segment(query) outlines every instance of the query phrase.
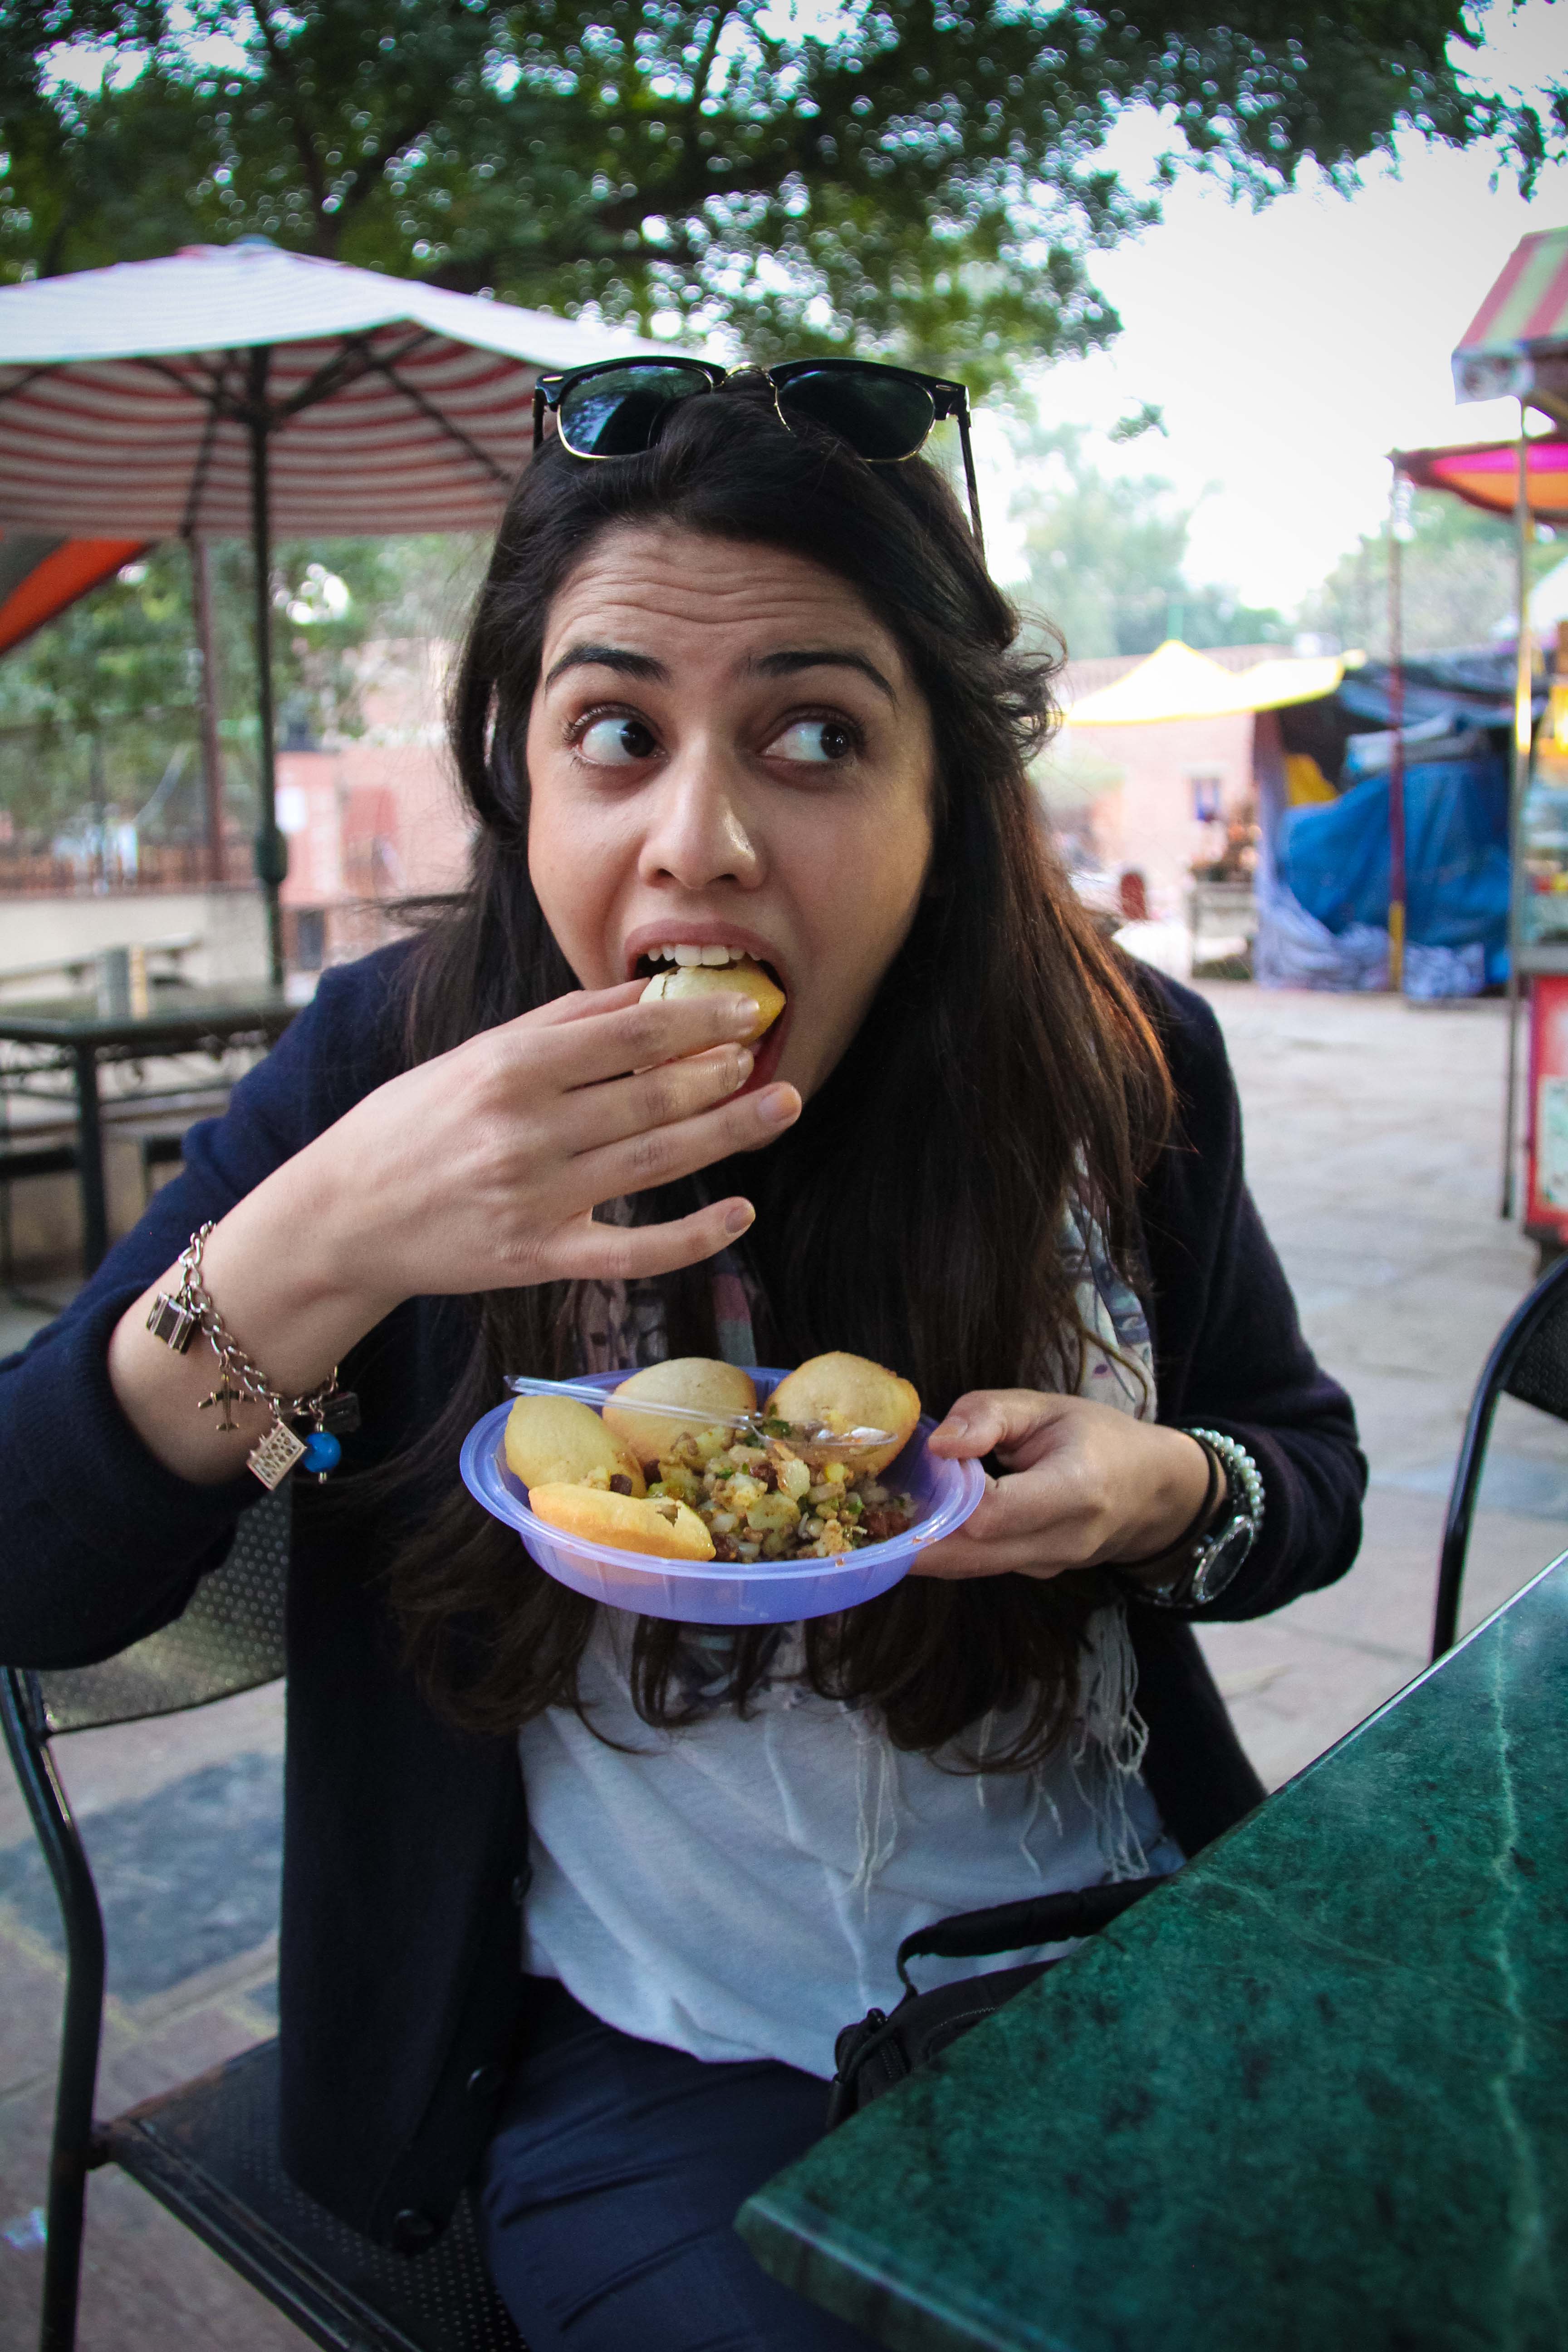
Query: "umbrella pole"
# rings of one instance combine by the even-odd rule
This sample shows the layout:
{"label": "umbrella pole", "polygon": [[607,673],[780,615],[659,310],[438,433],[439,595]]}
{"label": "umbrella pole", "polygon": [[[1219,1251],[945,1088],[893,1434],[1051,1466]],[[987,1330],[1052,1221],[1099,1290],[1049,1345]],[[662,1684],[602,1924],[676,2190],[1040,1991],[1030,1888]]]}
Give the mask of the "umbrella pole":
{"label": "umbrella pole", "polygon": [[222,760],[219,730],[219,690],[211,593],[209,553],[205,542],[192,530],[186,534],[193,584],[193,599],[200,667],[199,711],[203,775],[206,864],[208,883],[221,887],[226,880]]}
{"label": "umbrella pole", "polygon": [[1510,821],[1510,855],[1508,1026],[1502,1187],[1500,1216],[1511,1220],[1515,1204],[1516,1127],[1518,1113],[1519,1018],[1522,993],[1521,971],[1522,871],[1521,856],[1523,806],[1529,784],[1531,749],[1533,667],[1529,616],[1528,558],[1531,534],[1526,402],[1521,401],[1516,501],[1517,583],[1516,689]]}
{"label": "umbrella pole", "polygon": [[1394,993],[1403,994],[1406,916],[1405,832],[1402,583],[1400,495],[1402,477],[1396,463],[1391,479],[1388,549],[1388,614],[1390,650],[1390,697],[1393,734],[1390,770],[1389,805],[1390,848],[1388,988]]}
{"label": "umbrella pole", "polygon": [[272,613],[270,571],[269,425],[265,394],[271,352],[263,348],[251,355],[248,422],[251,446],[252,536],[255,595],[255,632],[259,740],[258,828],[255,840],[255,871],[265,896],[270,982],[280,988],[284,978],[280,890],[288,867],[288,846],[276,820],[276,764],[272,660]]}

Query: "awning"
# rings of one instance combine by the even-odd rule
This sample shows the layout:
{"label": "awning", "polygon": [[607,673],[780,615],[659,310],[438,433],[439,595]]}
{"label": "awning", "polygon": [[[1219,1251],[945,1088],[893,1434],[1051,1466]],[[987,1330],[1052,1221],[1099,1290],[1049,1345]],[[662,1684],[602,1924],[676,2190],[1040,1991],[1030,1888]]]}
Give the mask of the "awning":
{"label": "awning", "polygon": [[1461,403],[1510,396],[1529,401],[1568,427],[1568,226],[1532,234],[1521,240],[1452,356],[1456,397]]}
{"label": "awning", "polygon": [[0,529],[0,655],[8,652],[144,551],[150,542],[135,539],[73,539]]}
{"label": "awning", "polygon": [[[1516,511],[1519,473],[1518,441],[1510,441],[1390,453],[1394,468],[1419,487],[1450,492],[1484,511],[1511,516]],[[1530,509],[1534,519],[1551,521],[1568,520],[1568,439],[1553,436],[1528,442],[1526,468]]]}
{"label": "awning", "polygon": [[1346,667],[1341,656],[1299,659],[1284,656],[1267,660],[1241,672],[1232,672],[1178,640],[1168,640],[1127,677],[1071,706],[1068,722],[1077,727],[1160,723],[1247,714],[1320,698],[1336,690]]}

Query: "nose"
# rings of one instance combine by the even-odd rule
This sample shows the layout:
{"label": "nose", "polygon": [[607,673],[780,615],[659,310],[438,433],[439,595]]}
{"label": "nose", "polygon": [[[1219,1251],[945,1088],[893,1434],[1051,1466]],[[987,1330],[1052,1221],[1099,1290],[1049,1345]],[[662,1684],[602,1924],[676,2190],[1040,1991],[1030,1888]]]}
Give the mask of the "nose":
{"label": "nose", "polygon": [[742,777],[718,744],[689,744],[666,769],[647,796],[648,817],[639,856],[639,877],[645,883],[673,883],[693,893],[725,881],[751,890],[763,879],[764,861],[754,823],[747,818]]}

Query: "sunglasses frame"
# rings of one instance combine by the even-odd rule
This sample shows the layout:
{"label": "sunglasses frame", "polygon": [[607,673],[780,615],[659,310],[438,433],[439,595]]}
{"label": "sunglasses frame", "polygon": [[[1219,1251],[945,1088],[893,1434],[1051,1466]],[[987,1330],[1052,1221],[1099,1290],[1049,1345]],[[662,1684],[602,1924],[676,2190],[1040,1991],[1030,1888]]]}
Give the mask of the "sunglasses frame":
{"label": "sunglasses frame", "polygon": [[562,430],[559,413],[561,399],[571,387],[601,374],[633,368],[685,370],[706,380],[701,389],[713,391],[734,375],[757,373],[767,380],[781,426],[793,432],[780,402],[779,394],[797,378],[813,373],[872,374],[894,378],[921,388],[931,401],[932,419],[916,446],[897,458],[864,458],[868,465],[900,464],[921,453],[936,423],[952,419],[958,423],[973,534],[984,556],[984,541],[971,440],[969,395],[965,384],[889,363],[838,357],[789,361],[772,366],[733,370],[682,353],[671,353],[667,359],[643,353],[590,363],[574,369],[541,374],[536,381],[533,398],[533,446],[536,452],[542,442],[546,413],[555,415],[557,437],[571,455],[587,462],[613,462],[617,456],[644,453],[602,453],[576,449]]}

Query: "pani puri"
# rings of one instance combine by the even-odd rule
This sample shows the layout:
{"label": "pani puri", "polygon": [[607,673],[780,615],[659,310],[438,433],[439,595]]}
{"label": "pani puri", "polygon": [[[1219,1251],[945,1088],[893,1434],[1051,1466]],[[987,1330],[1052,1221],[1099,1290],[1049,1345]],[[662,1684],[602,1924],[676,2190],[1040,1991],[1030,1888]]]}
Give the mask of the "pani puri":
{"label": "pani puri", "polygon": [[519,1397],[509,1415],[504,1437],[508,1466],[531,1494],[536,1486],[579,1483],[599,1472],[628,1479],[633,1498],[646,1495],[646,1486],[640,1464],[588,1404],[568,1398],[546,1396]]}
{"label": "pani puri", "polygon": [[644,987],[641,1001],[688,997],[708,992],[749,995],[757,1006],[756,1021],[742,1042],[755,1043],[777,1019],[787,1001],[784,992],[760,966],[749,960],[723,966],[693,965],[657,971]]}
{"label": "pani puri", "polygon": [[[743,1370],[719,1360],[691,1358],[671,1360],[639,1370],[616,1388],[604,1412],[604,1423],[641,1464],[651,1463],[669,1454],[679,1437],[696,1435],[737,1415],[754,1412],[758,1402],[754,1384]],[[634,1401],[683,1409],[679,1420],[665,1412],[641,1413],[626,1409]]]}
{"label": "pani puri", "polygon": [[[846,1352],[831,1352],[806,1360],[784,1379],[767,1400],[768,1416],[804,1423],[821,1423],[845,1433],[863,1426],[889,1433],[885,1442],[868,1446],[856,1445],[843,1455],[854,1475],[875,1475],[894,1459],[912,1434],[921,1412],[919,1393],[908,1381],[871,1360]],[[826,1439],[796,1447],[809,1462],[833,1451]]]}
{"label": "pani puri", "polygon": [[565,1532],[596,1544],[672,1559],[706,1560],[715,1558],[715,1543],[700,1517],[685,1504],[672,1498],[637,1497],[564,1483],[552,1483],[530,1489],[529,1505],[535,1516]]}

